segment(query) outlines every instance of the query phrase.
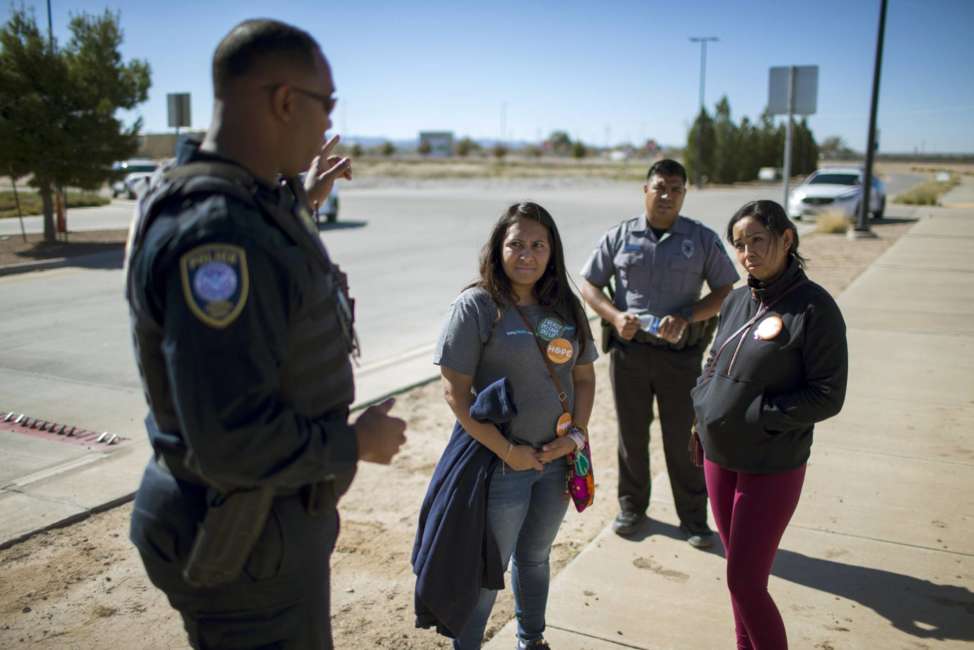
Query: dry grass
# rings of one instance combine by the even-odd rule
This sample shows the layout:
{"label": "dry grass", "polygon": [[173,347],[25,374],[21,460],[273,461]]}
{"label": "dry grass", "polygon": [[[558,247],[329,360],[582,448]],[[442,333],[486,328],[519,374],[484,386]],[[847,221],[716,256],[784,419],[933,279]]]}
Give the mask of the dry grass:
{"label": "dry grass", "polygon": [[815,232],[826,234],[841,234],[847,232],[852,222],[842,213],[829,211],[818,215],[816,219]]}
{"label": "dry grass", "polygon": [[[0,191],[0,218],[12,218],[18,216],[17,205],[17,199],[19,199],[21,213],[25,216],[30,215],[36,215],[42,213],[42,203],[39,194],[35,191],[28,191],[18,190],[17,196],[11,191]],[[109,199],[92,192],[85,192],[67,191],[67,208],[99,206],[110,203]]]}
{"label": "dry grass", "polygon": [[895,202],[912,205],[939,205],[940,197],[954,187],[959,184],[960,180],[957,174],[952,172],[948,181],[939,181],[933,180],[922,183],[913,187],[905,192],[898,195],[894,200]]}
{"label": "dry grass", "polygon": [[435,179],[511,178],[515,179],[552,177],[628,181],[644,179],[646,170],[653,161],[636,159],[616,162],[598,158],[592,158],[580,160],[553,158],[508,157],[501,160],[492,157],[440,158],[425,158],[417,156],[389,157],[364,156],[354,160],[355,174],[359,177],[381,177],[411,179]]}

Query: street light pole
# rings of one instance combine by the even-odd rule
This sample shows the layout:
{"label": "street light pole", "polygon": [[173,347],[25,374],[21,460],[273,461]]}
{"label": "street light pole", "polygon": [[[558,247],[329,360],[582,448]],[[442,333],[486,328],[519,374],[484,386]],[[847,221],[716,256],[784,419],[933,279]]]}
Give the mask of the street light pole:
{"label": "street light pole", "polygon": [[48,20],[49,42],[50,48],[53,53],[54,50],[54,46],[52,26],[52,17],[51,4],[50,0],[47,0],[47,14]]}
{"label": "street light pole", "polygon": [[[715,42],[720,39],[716,37],[689,37],[690,42],[701,43],[700,87],[699,94],[700,114],[702,114],[705,108],[705,86],[706,54],[707,42]],[[697,148],[696,183],[698,188],[701,188],[703,184],[701,168],[703,155],[702,138],[702,123],[698,125],[696,143]]]}
{"label": "street light pole", "polygon": [[887,6],[887,0],[881,0],[879,24],[873,79],[870,115],[867,139],[867,147],[860,206],[855,231],[857,236],[869,236],[870,230],[868,219],[870,211],[871,187],[873,175],[872,169],[876,144],[876,124],[882,57]]}

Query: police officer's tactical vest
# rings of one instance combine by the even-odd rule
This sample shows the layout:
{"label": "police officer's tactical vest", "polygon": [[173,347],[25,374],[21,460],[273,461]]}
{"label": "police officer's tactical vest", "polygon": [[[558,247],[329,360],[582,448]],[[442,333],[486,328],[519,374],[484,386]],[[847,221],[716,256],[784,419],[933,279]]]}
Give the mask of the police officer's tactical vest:
{"label": "police officer's tactical vest", "polygon": [[[223,162],[199,161],[165,168],[158,173],[147,192],[140,201],[138,214],[130,229],[126,253],[126,293],[130,306],[135,352],[147,401],[159,430],[178,433],[180,427],[168,383],[161,347],[163,330],[132,285],[131,262],[141,249],[146,235],[154,220],[167,206],[184,205],[187,200],[220,194],[227,195],[252,206],[264,215],[270,227],[276,227],[290,240],[307,253],[309,287],[300,304],[293,307],[286,357],[281,366],[281,399],[302,416],[346,421],[349,407],[355,397],[350,355],[357,349],[351,311],[337,270],[331,262],[317,234],[312,234],[287,205],[275,205],[259,194],[256,180],[242,168]],[[348,477],[335,477],[337,494],[343,493],[352,479]]]}

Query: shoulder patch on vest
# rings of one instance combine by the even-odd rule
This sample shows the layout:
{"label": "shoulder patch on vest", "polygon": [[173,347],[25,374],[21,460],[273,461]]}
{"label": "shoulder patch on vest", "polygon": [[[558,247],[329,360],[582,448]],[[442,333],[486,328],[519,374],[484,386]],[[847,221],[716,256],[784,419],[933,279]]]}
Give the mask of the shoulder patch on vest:
{"label": "shoulder patch on vest", "polygon": [[192,313],[207,326],[222,329],[233,323],[246,305],[249,291],[249,276],[245,251],[242,247],[226,244],[208,244],[197,247],[182,255],[180,262],[182,285],[185,300]]}

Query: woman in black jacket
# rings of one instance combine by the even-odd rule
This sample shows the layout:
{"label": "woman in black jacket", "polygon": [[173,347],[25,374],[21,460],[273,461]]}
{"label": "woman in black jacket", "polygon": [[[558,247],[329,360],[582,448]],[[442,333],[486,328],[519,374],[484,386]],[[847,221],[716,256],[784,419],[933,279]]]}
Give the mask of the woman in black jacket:
{"label": "woman in black jacket", "polygon": [[778,203],[764,200],[746,203],[731,219],[726,231],[739,263],[748,273],[747,284],[731,292],[722,304],[720,324],[706,368],[693,392],[695,414],[705,456],[704,469],[711,506],[727,557],[727,583],[730,591],[739,648],[766,650],[788,648],[782,619],[767,589],[768,578],[779,541],[798,503],[811,446],[814,424],[837,414],[843,405],[847,378],[847,347],[844,321],[834,300],[824,289],[806,278],[797,230]]}

